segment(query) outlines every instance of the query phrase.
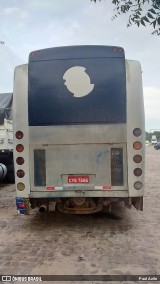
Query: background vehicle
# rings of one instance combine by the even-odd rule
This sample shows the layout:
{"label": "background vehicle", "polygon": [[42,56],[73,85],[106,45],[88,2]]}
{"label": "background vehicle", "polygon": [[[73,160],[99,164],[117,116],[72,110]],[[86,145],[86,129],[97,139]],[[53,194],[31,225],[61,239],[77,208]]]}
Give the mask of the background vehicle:
{"label": "background vehicle", "polygon": [[12,111],[12,104],[13,94],[11,93],[1,93],[0,96],[0,180],[5,178],[6,176],[7,181],[12,182],[14,182],[14,175],[13,154],[13,132]]}
{"label": "background vehicle", "polygon": [[144,168],[145,135],[144,124],[144,111],[142,87],[141,68],[138,62],[125,59],[123,48],[111,46],[72,46],[46,49],[32,52],[29,57],[29,64],[18,66],[15,70],[14,93],[14,153],[16,184],[16,196],[17,208],[21,214],[28,214],[30,208],[38,207],[40,211],[47,210],[58,210],[65,213],[82,214],[94,213],[111,206],[113,202],[124,202],[129,208],[133,205],[138,209],[143,210]]}
{"label": "background vehicle", "polygon": [[151,144],[153,145],[157,144],[157,139],[156,135],[152,135]]}
{"label": "background vehicle", "polygon": [[157,151],[158,150],[160,149],[160,142],[156,142],[158,143],[154,145],[154,147]]}

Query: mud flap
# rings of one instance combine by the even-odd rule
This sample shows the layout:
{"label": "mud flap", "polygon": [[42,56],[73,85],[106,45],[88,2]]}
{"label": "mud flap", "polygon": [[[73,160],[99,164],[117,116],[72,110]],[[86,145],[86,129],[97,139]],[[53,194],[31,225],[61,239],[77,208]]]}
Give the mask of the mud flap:
{"label": "mud flap", "polygon": [[140,197],[135,197],[131,199],[132,205],[138,210],[144,211],[143,210],[143,197],[142,196]]}

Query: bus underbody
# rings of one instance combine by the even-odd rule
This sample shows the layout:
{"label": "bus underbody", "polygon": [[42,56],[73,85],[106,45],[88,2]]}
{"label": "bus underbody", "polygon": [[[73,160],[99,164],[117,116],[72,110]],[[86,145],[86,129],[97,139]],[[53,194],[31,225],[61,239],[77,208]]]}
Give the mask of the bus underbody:
{"label": "bus underbody", "polygon": [[16,199],[17,207],[18,211],[23,214],[27,215],[29,214],[31,209],[39,208],[39,212],[44,212],[57,211],[68,214],[91,214],[103,211],[112,211],[112,206],[116,204],[117,203],[123,203],[125,207],[130,208],[132,207],[132,205],[138,210],[143,210],[143,197],[122,198],[122,197],[118,198],[114,197],[107,198],[97,197],[90,198],[92,197],[72,197],[68,198],[58,198],[54,199],[46,198],[29,198],[31,199],[23,198],[18,198]]}

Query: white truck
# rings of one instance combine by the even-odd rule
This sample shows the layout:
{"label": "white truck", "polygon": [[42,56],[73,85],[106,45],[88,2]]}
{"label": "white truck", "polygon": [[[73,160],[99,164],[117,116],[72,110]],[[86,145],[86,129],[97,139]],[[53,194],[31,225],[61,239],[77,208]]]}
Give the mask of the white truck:
{"label": "white truck", "polygon": [[153,145],[157,144],[157,139],[156,135],[152,135],[151,142],[152,146]]}
{"label": "white truck", "polygon": [[13,94],[11,93],[1,93],[0,96],[0,181],[5,179],[9,182],[14,182],[14,174],[13,155],[13,132],[12,111],[12,106]]}

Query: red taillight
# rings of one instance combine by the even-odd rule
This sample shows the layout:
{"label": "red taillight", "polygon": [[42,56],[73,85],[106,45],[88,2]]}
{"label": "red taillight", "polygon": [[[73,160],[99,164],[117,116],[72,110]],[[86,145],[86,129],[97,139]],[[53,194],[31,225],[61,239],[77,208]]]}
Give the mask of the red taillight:
{"label": "red taillight", "polygon": [[141,129],[140,128],[136,128],[133,130],[133,134],[135,137],[139,137],[142,133]]}
{"label": "red taillight", "polygon": [[133,161],[136,163],[141,163],[142,159],[142,156],[138,155],[136,155],[133,157]]}
{"label": "red taillight", "polygon": [[24,148],[25,147],[21,144],[18,144],[16,147],[16,151],[19,152],[23,152]]}
{"label": "red taillight", "polygon": [[133,144],[133,148],[136,150],[140,150],[142,147],[142,143],[138,141],[137,141]]}
{"label": "red taillight", "polygon": [[30,56],[31,54],[31,56],[35,56],[39,54],[41,52],[39,51],[33,51],[35,52],[31,52]]}
{"label": "red taillight", "polygon": [[17,139],[22,139],[24,135],[23,132],[19,131],[17,131],[15,135]]}
{"label": "red taillight", "polygon": [[17,173],[17,177],[22,178],[24,177],[25,173],[23,170],[18,170]]}
{"label": "red taillight", "polygon": [[122,52],[123,50],[123,48],[114,47],[113,50],[115,52],[119,52],[117,51]]}
{"label": "red taillight", "polygon": [[25,208],[25,205],[23,204],[18,204],[18,208]]}
{"label": "red taillight", "polygon": [[20,165],[24,164],[24,158],[20,157],[19,156],[16,160],[16,162],[19,166]]}
{"label": "red taillight", "polygon": [[134,170],[134,175],[138,177],[142,175],[142,169],[138,168],[137,168],[135,169]]}

